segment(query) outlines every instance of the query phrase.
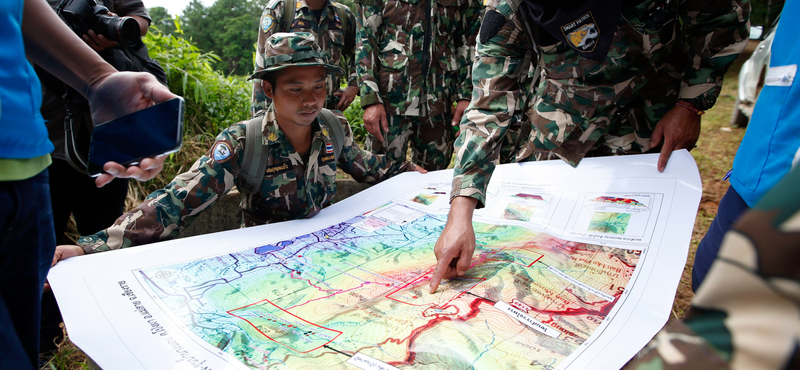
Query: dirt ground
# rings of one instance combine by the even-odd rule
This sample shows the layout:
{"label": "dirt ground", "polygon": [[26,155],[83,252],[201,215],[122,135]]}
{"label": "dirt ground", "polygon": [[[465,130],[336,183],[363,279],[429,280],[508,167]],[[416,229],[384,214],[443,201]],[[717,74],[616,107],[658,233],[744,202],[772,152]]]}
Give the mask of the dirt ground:
{"label": "dirt ground", "polygon": [[716,105],[703,116],[701,135],[696,148],[691,152],[697,163],[700,172],[703,185],[703,192],[696,219],[689,254],[683,274],[675,296],[673,307],[673,315],[682,318],[690,303],[691,299],[694,295],[691,289],[691,272],[696,248],[716,214],[719,202],[727,190],[729,182],[721,180],[731,167],[737,149],[746,129],[729,127],[729,122],[735,100],[735,96],[738,86],[738,70],[744,60],[741,56],[726,75],[724,87]]}

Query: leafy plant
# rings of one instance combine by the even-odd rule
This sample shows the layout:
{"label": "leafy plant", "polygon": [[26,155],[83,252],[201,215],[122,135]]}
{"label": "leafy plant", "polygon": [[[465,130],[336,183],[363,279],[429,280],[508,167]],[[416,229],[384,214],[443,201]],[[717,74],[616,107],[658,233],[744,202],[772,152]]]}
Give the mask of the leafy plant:
{"label": "leafy plant", "polygon": [[179,17],[174,17],[175,31],[166,35],[153,26],[143,40],[147,46],[151,57],[161,64],[168,76],[168,87],[172,92],[183,96],[186,102],[184,124],[184,143],[182,149],[165,161],[164,169],[156,178],[146,183],[132,182],[128,206],[139,204],[143,196],[165,185],[176,175],[188,169],[195,160],[207,151],[217,134],[222,130],[249,117],[251,86],[242,76],[226,76],[213,69],[213,64],[220,59],[213,53],[203,52],[193,43],[185,38]]}

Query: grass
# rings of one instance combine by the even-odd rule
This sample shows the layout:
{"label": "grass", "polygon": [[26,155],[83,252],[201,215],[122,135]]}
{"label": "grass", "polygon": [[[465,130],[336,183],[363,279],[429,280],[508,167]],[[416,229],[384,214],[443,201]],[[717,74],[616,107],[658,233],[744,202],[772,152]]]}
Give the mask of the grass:
{"label": "grass", "polygon": [[[737,77],[742,61],[741,57],[726,75],[725,84],[716,105],[703,116],[701,135],[696,148],[691,153],[697,162],[703,185],[703,192],[691,240],[689,255],[675,297],[672,312],[675,317],[682,318],[689,307],[691,299],[694,295],[691,289],[691,271],[696,248],[716,214],[718,204],[727,189],[727,182],[720,180],[731,167],[734,157],[745,130],[729,126],[730,115],[734,104],[738,81]],[[41,369],[76,370],[89,368],[85,355],[65,337],[65,340],[59,344],[59,350],[51,361]],[[196,158],[206,151],[214,137],[197,137],[193,140],[184,143],[184,148],[180,154],[181,158],[172,158],[177,163],[185,161],[189,158]],[[139,204],[149,192],[146,186],[132,186],[129,194],[128,207]],[[358,101],[354,103],[345,113],[348,118],[353,119],[359,116]],[[354,128],[357,136],[363,135],[363,122],[357,122]],[[162,184],[170,179],[161,179]]]}

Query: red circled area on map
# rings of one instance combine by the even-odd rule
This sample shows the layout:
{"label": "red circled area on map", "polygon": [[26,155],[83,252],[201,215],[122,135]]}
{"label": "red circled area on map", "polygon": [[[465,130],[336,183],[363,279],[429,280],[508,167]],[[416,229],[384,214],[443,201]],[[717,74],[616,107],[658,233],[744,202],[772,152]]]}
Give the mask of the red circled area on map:
{"label": "red circled area on map", "polygon": [[248,324],[255,330],[266,338],[280,345],[299,353],[307,353],[318,349],[330,343],[344,333],[343,332],[318,325],[299,317],[276,305],[267,299],[228,311],[227,313],[242,320]]}

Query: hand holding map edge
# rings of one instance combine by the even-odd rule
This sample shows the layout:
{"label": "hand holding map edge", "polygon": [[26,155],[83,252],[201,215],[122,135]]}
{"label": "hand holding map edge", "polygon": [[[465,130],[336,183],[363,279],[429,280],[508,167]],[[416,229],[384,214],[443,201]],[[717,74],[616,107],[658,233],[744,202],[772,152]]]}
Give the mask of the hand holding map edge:
{"label": "hand holding map edge", "polygon": [[435,245],[434,250],[437,261],[430,283],[430,293],[434,294],[443,278],[452,278],[458,276],[464,276],[471,263],[471,259],[476,245],[475,233],[472,227],[472,216],[478,200],[470,197],[463,197],[459,196],[452,201],[447,223]]}

